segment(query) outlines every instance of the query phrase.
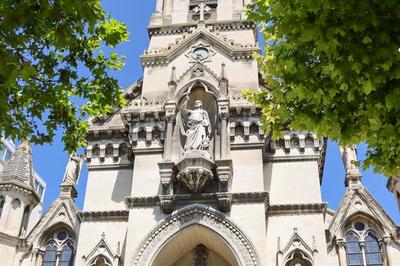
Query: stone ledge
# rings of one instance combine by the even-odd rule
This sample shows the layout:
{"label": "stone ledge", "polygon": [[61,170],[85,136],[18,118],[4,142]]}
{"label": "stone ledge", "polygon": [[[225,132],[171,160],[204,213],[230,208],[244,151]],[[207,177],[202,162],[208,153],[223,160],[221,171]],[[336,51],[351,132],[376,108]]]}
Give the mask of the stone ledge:
{"label": "stone ledge", "polygon": [[4,232],[0,232],[0,241],[6,243],[10,245],[12,245],[16,246],[24,241],[25,240],[19,237],[10,235]]}
{"label": "stone ledge", "polygon": [[79,212],[78,214],[78,218],[82,221],[128,221],[129,214],[128,210],[114,210],[112,211],[87,211]]}
{"label": "stone ledge", "polygon": [[[176,204],[182,203],[186,203],[190,204],[197,203],[216,203],[218,199],[217,193],[202,193],[198,194],[181,194],[173,195]],[[268,202],[269,196],[268,192],[246,192],[242,193],[229,193],[232,197],[233,203],[264,203]],[[158,196],[150,196],[148,197],[127,197],[125,201],[128,208],[140,207],[153,206],[159,205],[160,201]]]}
{"label": "stone ledge", "polygon": [[308,204],[287,204],[271,205],[267,207],[266,213],[270,215],[279,214],[297,214],[302,213],[300,214],[309,213],[318,213],[325,214],[327,210],[327,203],[310,203]]}

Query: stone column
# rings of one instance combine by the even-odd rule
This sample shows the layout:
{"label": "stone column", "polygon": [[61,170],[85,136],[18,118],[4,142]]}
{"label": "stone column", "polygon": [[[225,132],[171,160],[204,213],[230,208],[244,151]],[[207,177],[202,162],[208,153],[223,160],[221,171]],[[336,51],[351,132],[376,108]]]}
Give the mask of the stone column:
{"label": "stone column", "polygon": [[366,262],[365,247],[365,243],[364,241],[360,241],[360,245],[363,258],[364,266],[367,266]]}
{"label": "stone column", "polygon": [[390,237],[389,236],[385,236],[383,239],[384,244],[382,245],[384,249],[386,257],[387,263],[388,266],[395,266],[394,260],[393,259],[394,255],[391,247],[391,243],[392,241]]}
{"label": "stone column", "polygon": [[35,262],[34,265],[37,266],[41,266],[42,264],[42,263],[44,252],[40,250],[37,250],[35,258]]}
{"label": "stone column", "polygon": [[218,100],[218,104],[219,114],[221,121],[221,147],[220,151],[221,151],[220,157],[221,159],[225,159],[229,157],[228,145],[229,143],[227,128],[229,116],[229,101],[227,98],[223,98]]}
{"label": "stone column", "polygon": [[283,256],[282,251],[278,251],[277,256],[277,265],[279,266],[283,266]]}
{"label": "stone column", "polygon": [[164,150],[164,161],[170,161],[171,159],[172,144],[173,132],[174,123],[176,115],[176,103],[174,102],[168,102],[165,107],[167,127],[166,130],[166,136]]}
{"label": "stone column", "polygon": [[335,242],[337,242],[337,246],[339,261],[340,266],[346,266],[347,264],[346,256],[345,243],[342,239],[339,239]]}
{"label": "stone column", "polygon": [[54,265],[59,265],[61,253],[61,251],[57,251],[56,254],[56,264]]}

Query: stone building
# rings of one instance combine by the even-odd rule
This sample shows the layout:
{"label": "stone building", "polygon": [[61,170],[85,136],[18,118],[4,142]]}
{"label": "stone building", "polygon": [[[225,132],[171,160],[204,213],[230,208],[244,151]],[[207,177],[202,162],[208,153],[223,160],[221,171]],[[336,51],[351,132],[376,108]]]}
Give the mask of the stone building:
{"label": "stone building", "polygon": [[8,265],[40,266],[67,265],[113,266],[122,265],[153,265],[158,266],[179,265],[264,265],[289,266],[400,265],[400,250],[398,228],[362,184],[361,175],[354,163],[357,159],[355,147],[343,147],[342,156],[346,171],[345,181],[347,190],[337,211],[330,210],[322,200],[320,187],[322,180],[327,141],[310,132],[287,132],[281,140],[273,141],[269,133],[264,131],[260,120],[261,110],[246,100],[242,93],[244,89],[265,89],[257,64],[251,54],[259,52],[256,25],[246,20],[246,7],[251,0],[158,0],[148,28],[150,39],[149,47],[141,58],[144,71],[143,78],[134,83],[124,92],[128,105],[107,117],[99,117],[91,120],[85,157],[88,170],[88,178],[83,209],[79,212],[74,203],[75,185],[83,160],[76,155],[71,156],[60,190],[60,195],[37,225],[26,238],[16,239],[16,254]]}

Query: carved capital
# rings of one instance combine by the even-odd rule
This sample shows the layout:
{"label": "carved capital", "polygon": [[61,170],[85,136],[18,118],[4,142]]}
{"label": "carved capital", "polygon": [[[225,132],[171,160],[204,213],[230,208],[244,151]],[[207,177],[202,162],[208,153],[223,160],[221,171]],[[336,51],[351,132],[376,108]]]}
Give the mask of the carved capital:
{"label": "carved capital", "polygon": [[389,246],[392,242],[392,240],[390,236],[384,236],[382,239],[383,243],[387,246]]}
{"label": "carved capital", "polygon": [[343,248],[343,250],[346,246],[346,242],[342,239],[338,239],[337,238],[336,243],[339,249]]}
{"label": "carved capital", "polygon": [[168,161],[164,162],[158,163],[160,176],[160,181],[162,185],[162,194],[164,195],[168,195],[172,194],[172,185],[175,174],[174,167],[175,169],[175,165],[173,162]]}
{"label": "carved capital", "polygon": [[165,116],[167,123],[174,123],[175,121],[176,116],[175,112],[171,113],[173,112],[169,113],[166,113],[166,116]]}
{"label": "carved capital", "polygon": [[221,192],[228,192],[230,188],[232,173],[232,160],[216,160],[216,164],[217,166],[216,171],[219,184],[218,187],[218,191]]}
{"label": "carved capital", "polygon": [[228,112],[222,111],[224,112],[220,112],[219,115],[222,120],[228,120],[229,116],[229,112]]}
{"label": "carved capital", "polygon": [[228,212],[231,210],[232,200],[232,194],[227,192],[218,192],[217,195],[218,203],[218,207],[220,211],[224,212]]}
{"label": "carved capital", "polygon": [[176,115],[176,103],[171,101],[172,102],[167,102],[165,105],[165,117],[167,122],[172,123],[175,121]]}
{"label": "carved capital", "polygon": [[172,195],[159,195],[160,205],[161,211],[165,214],[169,214],[173,212],[174,208],[174,196]]}

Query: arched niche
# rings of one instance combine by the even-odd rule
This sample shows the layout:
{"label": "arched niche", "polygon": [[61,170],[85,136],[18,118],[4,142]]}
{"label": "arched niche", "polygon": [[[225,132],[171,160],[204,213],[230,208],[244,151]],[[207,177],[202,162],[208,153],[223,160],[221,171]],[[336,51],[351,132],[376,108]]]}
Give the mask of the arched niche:
{"label": "arched niche", "polygon": [[208,266],[234,266],[239,265],[235,255],[227,243],[219,236],[216,233],[202,225],[191,225],[179,232],[173,237],[163,246],[154,259],[151,265],[156,266],[173,266],[196,265],[202,261],[206,261]]}
{"label": "arched niche", "polygon": [[173,154],[178,154],[180,157],[183,153],[185,142],[185,138],[180,132],[179,126],[181,127],[184,119],[182,117],[181,109],[186,100],[187,100],[186,108],[189,110],[193,110],[195,107],[195,102],[198,100],[202,101],[203,105],[203,109],[208,113],[210,121],[211,129],[211,133],[210,146],[208,151],[212,159],[215,155],[215,145],[217,136],[218,122],[218,103],[217,105],[218,92],[213,86],[206,82],[200,80],[196,80],[188,84],[182,88],[180,92],[176,95],[177,109],[178,109],[176,126],[173,137],[175,145]]}
{"label": "arched niche", "polygon": [[284,265],[287,266],[311,266],[313,265],[312,261],[309,257],[299,250],[297,250],[293,252],[288,256]]}
{"label": "arched niche", "polygon": [[[212,208],[198,204],[194,204],[174,212],[162,221],[146,236],[138,247],[133,258],[129,261],[129,265],[155,265],[173,251],[175,243],[182,245],[181,252],[174,262],[192,250],[199,244],[209,245],[210,250],[214,250],[219,256],[229,263],[233,263],[233,265],[260,265],[258,256],[254,247],[245,234],[224,214]],[[178,241],[184,238],[189,242],[186,243]],[[188,237],[200,234],[191,240]],[[169,264],[160,264],[164,266]],[[182,246],[187,245],[188,247]]]}

